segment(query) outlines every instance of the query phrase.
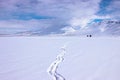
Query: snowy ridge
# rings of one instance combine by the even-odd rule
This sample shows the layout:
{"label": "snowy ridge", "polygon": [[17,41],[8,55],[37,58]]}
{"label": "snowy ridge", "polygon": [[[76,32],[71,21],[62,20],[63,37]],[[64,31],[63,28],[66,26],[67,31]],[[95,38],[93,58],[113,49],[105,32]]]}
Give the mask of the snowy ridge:
{"label": "snowy ridge", "polygon": [[90,22],[85,26],[81,28],[81,26],[72,26],[64,28],[63,27],[63,31],[64,31],[66,32],[62,35],[69,36],[84,36],[88,35],[99,36],[97,37],[102,36],[119,36],[120,34],[120,21],[118,20],[105,20],[99,21],[97,22],[93,20],[93,21]]}
{"label": "snowy ridge", "polygon": [[[110,21],[110,20],[104,20],[100,22],[94,22],[90,24],[87,26],[88,27],[88,30],[89,30],[88,33],[93,34],[95,35],[96,34],[96,35],[106,35],[109,36],[110,34],[111,36],[119,36],[120,34],[119,33],[120,33],[120,21]],[[90,32],[89,32],[90,31]]]}
{"label": "snowy ridge", "polygon": [[66,52],[66,46],[62,46],[64,47],[61,47],[61,52],[58,56],[57,54],[56,60],[52,62],[52,63],[49,67],[47,71],[50,76],[51,76],[53,80],[65,80],[65,79],[62,75],[57,72],[58,66],[64,59],[64,56]]}

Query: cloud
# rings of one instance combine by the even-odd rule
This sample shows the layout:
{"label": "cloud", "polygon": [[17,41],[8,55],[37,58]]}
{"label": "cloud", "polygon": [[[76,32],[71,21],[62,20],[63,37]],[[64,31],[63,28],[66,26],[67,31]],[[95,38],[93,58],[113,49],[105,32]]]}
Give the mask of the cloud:
{"label": "cloud", "polygon": [[[93,33],[98,33],[99,35],[99,31],[100,28],[101,32],[103,31],[104,33],[105,29],[103,27],[99,27],[99,28],[98,30],[97,26],[95,27],[90,28],[89,23],[96,20],[97,19],[107,20],[108,19],[113,20],[120,19],[120,15],[119,17],[120,11],[120,7],[119,9],[120,1],[118,0],[112,0],[108,1],[110,0],[106,1],[102,0],[101,1],[99,0],[95,2],[94,1],[90,1],[91,3],[89,3],[89,0],[87,3],[82,2],[87,5],[81,7],[81,9],[79,8],[81,10],[77,10],[73,12],[75,14],[73,18],[70,20],[69,25],[70,23],[69,27],[69,29],[67,25],[68,30],[67,28],[66,30],[66,28],[61,29],[65,31],[65,35],[72,35],[70,34],[74,35],[87,34],[89,34],[90,31],[91,35]],[[92,3],[94,3],[95,4],[90,7],[87,7]],[[86,8],[84,7],[87,6]],[[75,9],[77,9],[76,7]],[[72,28],[72,32],[71,30]]]}
{"label": "cloud", "polygon": [[37,33],[38,31],[38,34],[43,35],[53,34],[54,32],[54,34],[61,33],[60,29],[62,26],[63,28],[65,23],[63,21],[59,22],[59,20],[55,19],[49,19],[51,20],[47,19],[43,19],[39,20],[34,19],[28,20],[17,20],[13,19],[11,20],[0,20],[0,33],[6,34],[7,32],[7,34],[14,33],[23,32],[28,31],[32,33],[32,32],[36,32]]}
{"label": "cloud", "polygon": [[51,26],[51,23],[49,21],[45,20],[26,20],[28,21],[22,20],[3,20],[1,21],[0,22],[0,33],[7,34],[15,33],[29,31],[30,31],[34,30],[32,31],[37,30],[42,30],[47,28]]}
{"label": "cloud", "polygon": [[[66,33],[70,34],[70,31],[72,34],[74,32],[75,34],[75,30],[78,31],[75,29],[80,29],[85,28],[86,25],[93,19],[97,18],[99,17],[95,14],[99,11],[99,4],[101,0],[95,0],[97,1],[93,0],[89,0],[85,1],[84,0],[80,0],[80,1],[81,2],[77,1],[73,4],[68,5],[67,7],[70,11],[70,18],[68,15],[69,19],[68,21],[67,19],[67,24],[69,25],[65,26],[67,27],[60,30],[64,30],[65,34],[68,34]],[[71,31],[72,29],[72,32]]]}
{"label": "cloud", "polygon": [[8,12],[6,13],[5,14],[5,15],[9,13],[9,14],[12,18],[14,15],[15,14],[19,13],[23,14],[27,14],[32,13],[38,15],[52,16],[55,17],[59,18],[68,19],[75,17],[80,17],[84,16],[89,15],[89,16],[94,14],[98,11],[99,5],[100,0],[51,0],[53,1],[49,0],[1,0],[0,4],[1,12]]}
{"label": "cloud", "polygon": [[[22,20],[3,20],[5,21],[0,21],[0,25],[3,25],[1,26],[0,27],[1,28],[35,28],[33,27],[42,28],[44,25],[44,28],[49,27],[47,26],[51,23],[49,21],[45,20],[26,20],[28,21]],[[41,26],[41,27],[38,26],[42,25]]]}
{"label": "cloud", "polygon": [[[105,19],[109,17],[114,16],[112,14],[118,14],[119,12],[119,10],[116,11],[111,13],[111,15],[105,15],[100,16],[96,13],[100,11],[100,4],[102,0],[0,0],[0,18],[1,16],[0,23],[0,27],[13,28],[22,28],[25,30],[39,29],[42,33],[40,34],[55,34],[64,33],[66,34],[72,32],[72,33],[78,30],[85,29],[87,24],[93,20],[93,19],[100,18]],[[113,0],[113,3],[109,3],[111,4],[108,6],[106,6],[106,9],[110,11],[117,9],[115,8],[119,9],[118,7],[119,4],[117,0]],[[117,6],[115,6],[116,4]]]}

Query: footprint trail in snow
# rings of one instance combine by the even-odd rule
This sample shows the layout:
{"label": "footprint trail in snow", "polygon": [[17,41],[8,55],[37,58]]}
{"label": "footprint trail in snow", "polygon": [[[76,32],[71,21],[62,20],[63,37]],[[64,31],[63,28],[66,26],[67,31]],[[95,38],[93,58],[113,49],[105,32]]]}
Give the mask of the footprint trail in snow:
{"label": "footprint trail in snow", "polygon": [[66,45],[65,45],[61,48],[61,52],[58,56],[57,54],[56,60],[52,62],[52,63],[49,67],[47,71],[50,76],[51,76],[53,80],[65,80],[65,79],[62,75],[57,72],[58,66],[64,59],[64,56],[66,52]]}

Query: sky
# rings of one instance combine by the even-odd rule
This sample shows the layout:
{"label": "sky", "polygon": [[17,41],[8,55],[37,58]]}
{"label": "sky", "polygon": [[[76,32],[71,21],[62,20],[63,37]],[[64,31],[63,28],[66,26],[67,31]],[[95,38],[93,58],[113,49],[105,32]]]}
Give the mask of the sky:
{"label": "sky", "polygon": [[0,0],[0,34],[11,33],[24,32],[29,31],[34,31],[40,34],[41,35],[63,34],[74,32],[76,28],[77,29],[84,28],[89,23],[93,20],[104,19],[120,19],[120,9],[119,4],[120,6],[120,1],[118,0]]}

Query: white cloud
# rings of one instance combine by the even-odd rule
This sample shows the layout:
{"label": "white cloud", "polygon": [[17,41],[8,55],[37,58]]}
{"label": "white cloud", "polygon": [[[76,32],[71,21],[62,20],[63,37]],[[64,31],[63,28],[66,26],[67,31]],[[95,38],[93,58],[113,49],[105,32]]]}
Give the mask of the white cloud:
{"label": "white cloud", "polygon": [[0,21],[0,34],[11,34],[16,33],[29,31],[33,31],[34,33],[34,29],[35,30],[39,31],[37,30],[41,31],[51,26],[51,23],[49,21],[45,20],[40,20],[42,21],[38,20],[26,20],[28,21],[20,20],[3,20],[5,21]]}
{"label": "white cloud", "polygon": [[68,27],[70,26],[60,29],[66,32],[62,35],[66,35],[73,34],[75,34],[73,33],[77,31],[72,27]]}
{"label": "white cloud", "polygon": [[[21,13],[25,14],[29,13],[33,13],[37,15],[44,16],[50,16],[55,18],[57,20],[48,20],[46,25],[46,22],[42,22],[38,20],[34,20],[22,21],[22,22],[18,20],[19,23],[15,22],[14,21],[10,23],[8,20],[9,27],[21,27],[21,26],[25,28],[39,26],[40,26],[41,29],[41,26],[47,27],[46,26],[51,28],[52,29],[58,26],[59,30],[64,27],[63,26],[63,25],[67,25],[68,28],[68,26],[71,27],[66,29],[63,31],[71,32],[75,30],[73,29],[77,27],[84,28],[90,20],[96,18],[96,14],[98,10],[99,12],[99,4],[101,0],[51,0],[28,0],[12,0],[6,1],[8,2],[1,0],[3,1],[1,7],[10,13],[10,17],[12,17],[11,15],[17,13]],[[6,25],[8,28],[8,25],[6,24],[0,23],[1,24],[5,27]],[[1,16],[6,16],[6,14],[5,14]],[[7,23],[7,22],[8,21],[4,22]],[[9,17],[8,15],[7,17]],[[60,25],[61,27],[59,27]]]}
{"label": "white cloud", "polygon": [[35,27],[39,28],[43,28],[44,25],[44,28],[48,27],[50,23],[49,22],[48,23],[46,19],[46,21],[44,20],[26,20],[28,21],[22,20],[2,20],[4,21],[0,21],[0,26],[1,24],[0,28],[37,28]]}
{"label": "white cloud", "polygon": [[[77,0],[74,4],[70,4],[68,7],[71,11],[70,16],[71,14],[71,18],[66,22],[70,25],[68,26],[74,28],[79,27],[81,30],[81,28],[85,28],[86,25],[93,19],[98,18],[98,16],[96,16],[96,14],[99,10],[99,4],[101,0],[98,0],[94,1],[96,0],[92,0],[84,1],[80,0],[80,2],[77,2]],[[70,29],[69,27],[67,31],[66,29],[67,33]]]}

